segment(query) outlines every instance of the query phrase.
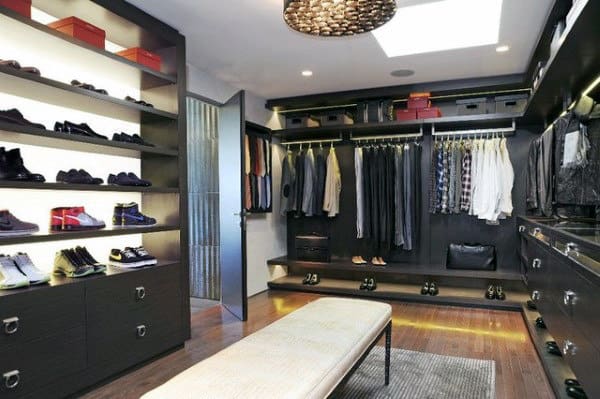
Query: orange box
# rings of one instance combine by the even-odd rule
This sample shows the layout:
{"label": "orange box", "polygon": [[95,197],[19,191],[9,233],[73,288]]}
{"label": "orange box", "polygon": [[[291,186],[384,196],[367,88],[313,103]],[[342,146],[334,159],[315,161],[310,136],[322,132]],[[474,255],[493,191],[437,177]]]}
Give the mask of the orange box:
{"label": "orange box", "polygon": [[146,66],[157,71],[161,72],[161,57],[142,48],[137,47],[121,51],[116,53],[121,56],[130,60]]}
{"label": "orange box", "polygon": [[430,108],[426,108],[417,110],[418,118],[419,119],[424,119],[441,117],[442,116],[441,111],[438,107],[428,107]]}
{"label": "orange box", "polygon": [[415,110],[420,109],[427,108],[431,106],[431,102],[429,101],[429,97],[412,97],[408,99],[407,105],[408,109],[413,109]]}
{"label": "orange box", "polygon": [[0,0],[0,6],[5,7],[14,11],[28,18],[31,18],[31,8],[32,0]]}
{"label": "orange box", "polygon": [[106,35],[105,31],[87,22],[76,17],[70,17],[48,24],[48,26],[61,32],[99,48],[105,49],[105,41]]}

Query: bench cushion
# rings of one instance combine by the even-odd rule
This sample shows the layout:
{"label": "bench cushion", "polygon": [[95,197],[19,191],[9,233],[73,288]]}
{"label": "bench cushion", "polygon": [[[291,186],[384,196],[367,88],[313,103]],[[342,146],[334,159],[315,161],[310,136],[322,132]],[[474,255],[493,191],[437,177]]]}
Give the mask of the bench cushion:
{"label": "bench cushion", "polygon": [[391,306],[385,303],[363,300],[340,298],[322,298],[310,303],[186,370],[163,385],[144,395],[142,399],[193,398],[258,398],[262,399],[277,398],[323,398],[329,395],[345,376],[391,320]]}

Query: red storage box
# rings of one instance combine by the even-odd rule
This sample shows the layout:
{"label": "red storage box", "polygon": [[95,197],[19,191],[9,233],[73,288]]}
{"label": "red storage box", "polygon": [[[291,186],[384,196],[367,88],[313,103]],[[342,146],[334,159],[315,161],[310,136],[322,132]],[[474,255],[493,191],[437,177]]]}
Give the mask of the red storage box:
{"label": "red storage box", "polygon": [[441,117],[442,115],[440,109],[437,107],[427,107],[429,108],[425,108],[417,110],[418,118],[419,119],[424,119]]}
{"label": "red storage box", "polygon": [[408,109],[413,109],[415,110],[420,109],[427,108],[431,106],[431,102],[429,101],[429,97],[411,97],[413,98],[409,98],[407,103],[408,105]]}
{"label": "red storage box", "polygon": [[396,111],[396,119],[399,121],[417,120],[417,110],[415,109],[399,109],[397,110]]}
{"label": "red storage box", "polygon": [[28,18],[31,18],[31,8],[32,0],[0,0],[0,6],[8,8]]}
{"label": "red storage box", "polygon": [[119,55],[130,60],[146,66],[152,69],[156,70],[160,72],[161,68],[161,57],[142,48],[136,47],[137,48],[132,48],[118,52],[116,53]]}
{"label": "red storage box", "polygon": [[105,49],[105,39],[106,35],[105,31],[76,17],[70,17],[48,24],[48,26],[61,32],[90,44],[101,49]]}

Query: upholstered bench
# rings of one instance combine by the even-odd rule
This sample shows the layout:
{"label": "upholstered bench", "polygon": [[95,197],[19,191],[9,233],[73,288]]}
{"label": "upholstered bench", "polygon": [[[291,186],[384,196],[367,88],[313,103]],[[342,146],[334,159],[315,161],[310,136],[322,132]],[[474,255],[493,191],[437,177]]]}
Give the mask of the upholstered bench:
{"label": "upholstered bench", "polygon": [[321,298],[308,304],[262,329],[246,337],[176,376],[161,386],[145,394],[141,399],[227,398],[262,399],[299,398],[325,398],[360,365],[371,349],[385,333],[386,337],[385,384],[389,384],[389,370],[391,331],[391,305],[372,301],[340,298]]}

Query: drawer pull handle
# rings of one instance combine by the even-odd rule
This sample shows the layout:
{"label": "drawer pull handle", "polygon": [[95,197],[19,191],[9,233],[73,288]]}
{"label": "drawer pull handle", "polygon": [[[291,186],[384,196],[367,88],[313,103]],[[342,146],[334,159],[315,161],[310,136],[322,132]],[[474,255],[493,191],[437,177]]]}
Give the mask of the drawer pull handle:
{"label": "drawer pull handle", "polygon": [[519,233],[522,233],[526,231],[526,227],[524,225],[520,225],[518,229]]}
{"label": "drawer pull handle", "polygon": [[20,372],[17,370],[12,370],[14,371],[7,372],[3,374],[4,382],[6,388],[9,389],[14,389],[19,385],[20,379]]}
{"label": "drawer pull handle", "polygon": [[144,325],[140,325],[136,327],[137,331],[137,335],[139,338],[143,338],[146,335],[147,331],[147,327]]}
{"label": "drawer pull handle", "polygon": [[4,331],[6,335],[11,335],[17,332],[19,327],[19,318],[17,317],[12,317],[3,320],[4,327]]}
{"label": "drawer pull handle", "polygon": [[576,304],[577,298],[576,294],[575,292],[571,290],[566,290],[568,291],[564,291],[564,295],[563,299],[564,305],[568,306],[571,305],[571,306]]}
{"label": "drawer pull handle", "polygon": [[537,290],[534,290],[531,295],[531,299],[535,301],[540,300],[541,298],[541,292]]}
{"label": "drawer pull handle", "polygon": [[142,286],[138,287],[136,287],[136,297],[138,300],[142,300],[145,298],[146,294],[145,288]]}
{"label": "drawer pull handle", "polygon": [[540,269],[542,264],[542,263],[541,259],[537,258],[535,258],[532,263],[532,268],[535,269]]}
{"label": "drawer pull handle", "polygon": [[563,354],[565,355],[569,354],[570,355],[575,355],[577,351],[577,346],[571,341],[567,339],[563,343]]}

